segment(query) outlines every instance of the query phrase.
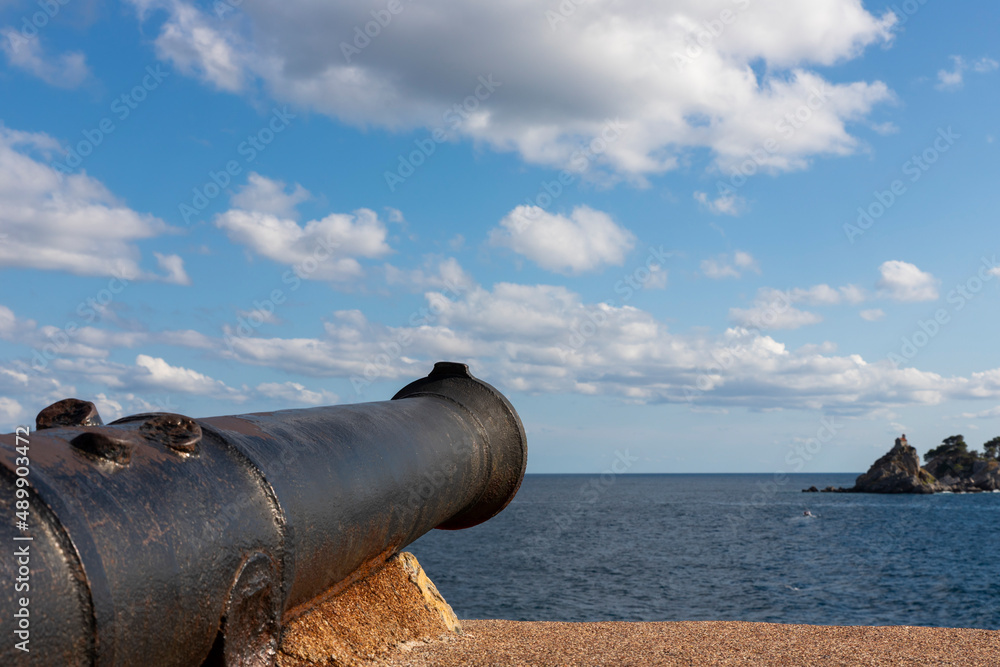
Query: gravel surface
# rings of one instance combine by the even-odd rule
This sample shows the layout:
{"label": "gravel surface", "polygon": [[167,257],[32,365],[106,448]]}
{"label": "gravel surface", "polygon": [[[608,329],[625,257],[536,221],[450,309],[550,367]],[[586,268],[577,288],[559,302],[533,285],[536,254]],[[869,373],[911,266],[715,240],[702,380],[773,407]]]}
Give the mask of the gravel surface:
{"label": "gravel surface", "polygon": [[900,626],[815,626],[741,622],[579,623],[490,621],[462,621],[464,636],[424,642],[410,642],[376,664],[386,667],[586,666],[717,665],[845,665],[959,665],[1000,666],[1000,631]]}

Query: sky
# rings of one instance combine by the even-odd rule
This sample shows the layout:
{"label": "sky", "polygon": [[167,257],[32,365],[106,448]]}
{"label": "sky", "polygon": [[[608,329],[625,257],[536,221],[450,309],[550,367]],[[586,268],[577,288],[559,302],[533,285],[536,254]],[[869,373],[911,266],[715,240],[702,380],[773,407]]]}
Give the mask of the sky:
{"label": "sky", "polygon": [[135,412],[167,411],[200,416],[383,400],[442,360],[460,361],[510,398],[530,438],[528,473],[601,472],[628,460],[628,472],[862,472],[904,432],[921,453],[958,432],[974,447],[1000,434],[1000,355],[998,347],[1000,160],[1000,10],[994,2],[794,0],[514,0],[496,3],[189,0],[0,0],[0,428],[32,423],[40,408],[69,396],[95,401],[105,422]]}

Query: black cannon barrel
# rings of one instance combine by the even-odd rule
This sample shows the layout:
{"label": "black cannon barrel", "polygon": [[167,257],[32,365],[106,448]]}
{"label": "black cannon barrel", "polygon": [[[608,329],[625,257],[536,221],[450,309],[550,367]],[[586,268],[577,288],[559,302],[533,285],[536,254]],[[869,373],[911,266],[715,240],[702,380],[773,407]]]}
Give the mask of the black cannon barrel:
{"label": "black cannon barrel", "polygon": [[272,665],[283,622],[306,610],[317,597],[337,591],[368,573],[432,528],[455,529],[477,525],[500,512],[512,500],[523,478],[527,454],[525,432],[516,411],[498,390],[472,376],[465,364],[439,362],[428,376],[404,387],[390,401],[200,419],[165,413],[135,415],[104,425],[92,403],[69,398],[39,412],[36,432],[0,435],[0,535],[4,552],[0,567],[4,588],[2,665]]}

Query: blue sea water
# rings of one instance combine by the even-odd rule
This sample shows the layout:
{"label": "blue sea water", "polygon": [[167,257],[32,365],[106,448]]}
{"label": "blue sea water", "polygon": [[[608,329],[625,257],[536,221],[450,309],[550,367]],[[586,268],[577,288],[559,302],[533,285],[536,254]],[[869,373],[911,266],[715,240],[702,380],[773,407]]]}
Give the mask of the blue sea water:
{"label": "blue sea water", "polygon": [[460,618],[548,621],[632,621],[733,620],[832,625],[911,625],[1000,629],[1000,493],[931,496],[803,493],[802,488],[853,485],[855,474],[739,475],[527,475],[515,500],[501,514],[480,526],[460,531],[431,531],[409,547]]}

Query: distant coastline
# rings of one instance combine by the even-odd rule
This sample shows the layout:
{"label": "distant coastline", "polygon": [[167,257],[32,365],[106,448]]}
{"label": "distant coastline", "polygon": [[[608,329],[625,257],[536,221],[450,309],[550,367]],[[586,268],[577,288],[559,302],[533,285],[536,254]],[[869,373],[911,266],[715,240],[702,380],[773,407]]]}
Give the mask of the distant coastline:
{"label": "distant coastline", "polygon": [[955,435],[945,438],[941,444],[925,453],[923,467],[915,448],[909,445],[905,434],[896,439],[892,449],[873,464],[868,471],[858,477],[853,487],[828,487],[821,490],[813,486],[802,492],[875,493],[907,493],[916,494],[1000,492],[1000,436],[984,443],[982,452],[969,449],[963,435]]}

